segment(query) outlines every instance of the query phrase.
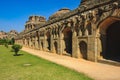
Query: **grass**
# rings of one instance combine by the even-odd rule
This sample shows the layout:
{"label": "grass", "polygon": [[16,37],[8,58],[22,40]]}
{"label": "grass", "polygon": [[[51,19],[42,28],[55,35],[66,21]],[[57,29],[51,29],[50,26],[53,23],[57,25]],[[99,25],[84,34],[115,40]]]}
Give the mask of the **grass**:
{"label": "grass", "polygon": [[56,64],[40,58],[29,54],[27,52],[21,51],[19,53],[24,55],[18,56],[13,56],[14,53],[10,51],[12,50],[9,47],[8,49],[3,46],[0,46],[0,80],[92,80],[92,79],[84,75],[69,69]]}

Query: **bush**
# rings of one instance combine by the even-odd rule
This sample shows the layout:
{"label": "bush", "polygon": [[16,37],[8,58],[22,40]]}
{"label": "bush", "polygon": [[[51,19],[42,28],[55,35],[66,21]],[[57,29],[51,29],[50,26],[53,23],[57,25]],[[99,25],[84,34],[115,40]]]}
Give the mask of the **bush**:
{"label": "bush", "polygon": [[0,45],[5,45],[3,44],[7,43],[7,40],[5,39],[0,39]]}
{"label": "bush", "polygon": [[21,45],[15,44],[11,46],[13,47],[12,48],[15,53],[15,54],[13,55],[18,56],[18,53],[22,47]]}
{"label": "bush", "polygon": [[8,48],[8,44],[6,43],[3,45],[7,48]]}
{"label": "bush", "polygon": [[13,37],[10,41],[9,39],[9,44],[12,45],[16,44],[15,43],[15,39]]}
{"label": "bush", "polygon": [[8,38],[4,39],[0,39],[0,45],[5,45],[6,44],[10,45],[14,45],[15,41],[15,39],[14,38],[10,39],[6,39]]}

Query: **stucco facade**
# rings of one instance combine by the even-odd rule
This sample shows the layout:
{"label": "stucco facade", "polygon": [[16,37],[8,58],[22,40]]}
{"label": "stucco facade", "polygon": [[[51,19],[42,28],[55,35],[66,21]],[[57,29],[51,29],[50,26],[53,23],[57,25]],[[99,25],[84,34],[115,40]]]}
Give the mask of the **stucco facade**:
{"label": "stucco facade", "polygon": [[68,9],[61,9],[57,12],[51,16],[50,16],[49,20],[45,21],[47,20],[43,17],[41,16],[30,16],[29,20],[28,20],[25,25],[25,29],[22,33],[21,32],[17,38],[16,36],[16,43],[31,48],[45,51],[49,51],[49,52],[58,54],[63,55],[68,55],[72,57],[79,58],[83,58],[87,60],[93,61],[97,61],[102,58],[116,60],[120,60],[120,51],[118,47],[119,47],[120,43],[120,17],[120,0],[82,0],[81,4],[76,9],[71,11]]}

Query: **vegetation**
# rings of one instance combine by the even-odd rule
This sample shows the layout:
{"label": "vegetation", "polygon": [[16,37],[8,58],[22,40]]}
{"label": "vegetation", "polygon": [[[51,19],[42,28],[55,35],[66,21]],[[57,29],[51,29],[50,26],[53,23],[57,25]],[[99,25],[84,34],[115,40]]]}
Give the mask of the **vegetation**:
{"label": "vegetation", "polygon": [[0,46],[0,80],[93,80],[89,78],[83,74],[81,74],[72,70],[69,69],[56,64],[43,59],[39,58],[35,56],[33,56],[25,52],[21,51],[19,52],[24,55],[20,56],[18,56],[16,57],[12,56],[13,52],[10,52],[11,48],[10,47],[8,48],[3,47],[5,46]]}
{"label": "vegetation", "polygon": [[0,39],[0,45],[6,45],[4,44],[12,45],[16,42],[15,41],[13,37],[12,39]]}
{"label": "vegetation", "polygon": [[8,44],[6,43],[3,45],[7,48],[8,48]]}
{"label": "vegetation", "polygon": [[13,37],[10,41],[10,44],[13,45],[15,44],[15,39]]}
{"label": "vegetation", "polygon": [[13,55],[18,56],[18,53],[22,47],[21,45],[15,44],[11,46],[13,47],[12,48],[15,53],[15,54]]}
{"label": "vegetation", "polygon": [[8,40],[6,39],[0,39],[0,45],[5,45],[3,44],[8,43]]}

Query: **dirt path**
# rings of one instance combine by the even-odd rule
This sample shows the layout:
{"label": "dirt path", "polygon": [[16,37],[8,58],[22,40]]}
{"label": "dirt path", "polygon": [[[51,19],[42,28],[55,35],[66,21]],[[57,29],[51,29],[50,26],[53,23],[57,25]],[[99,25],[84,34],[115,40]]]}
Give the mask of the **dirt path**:
{"label": "dirt path", "polygon": [[96,80],[120,80],[120,67],[110,65],[98,63],[93,62],[89,61],[88,61],[81,59],[72,58],[67,56],[63,56],[47,52],[39,51],[40,50],[35,50],[23,47],[22,51],[23,50],[30,53],[31,54],[35,55],[48,60],[64,66],[75,70],[79,72],[81,72],[87,75]]}

